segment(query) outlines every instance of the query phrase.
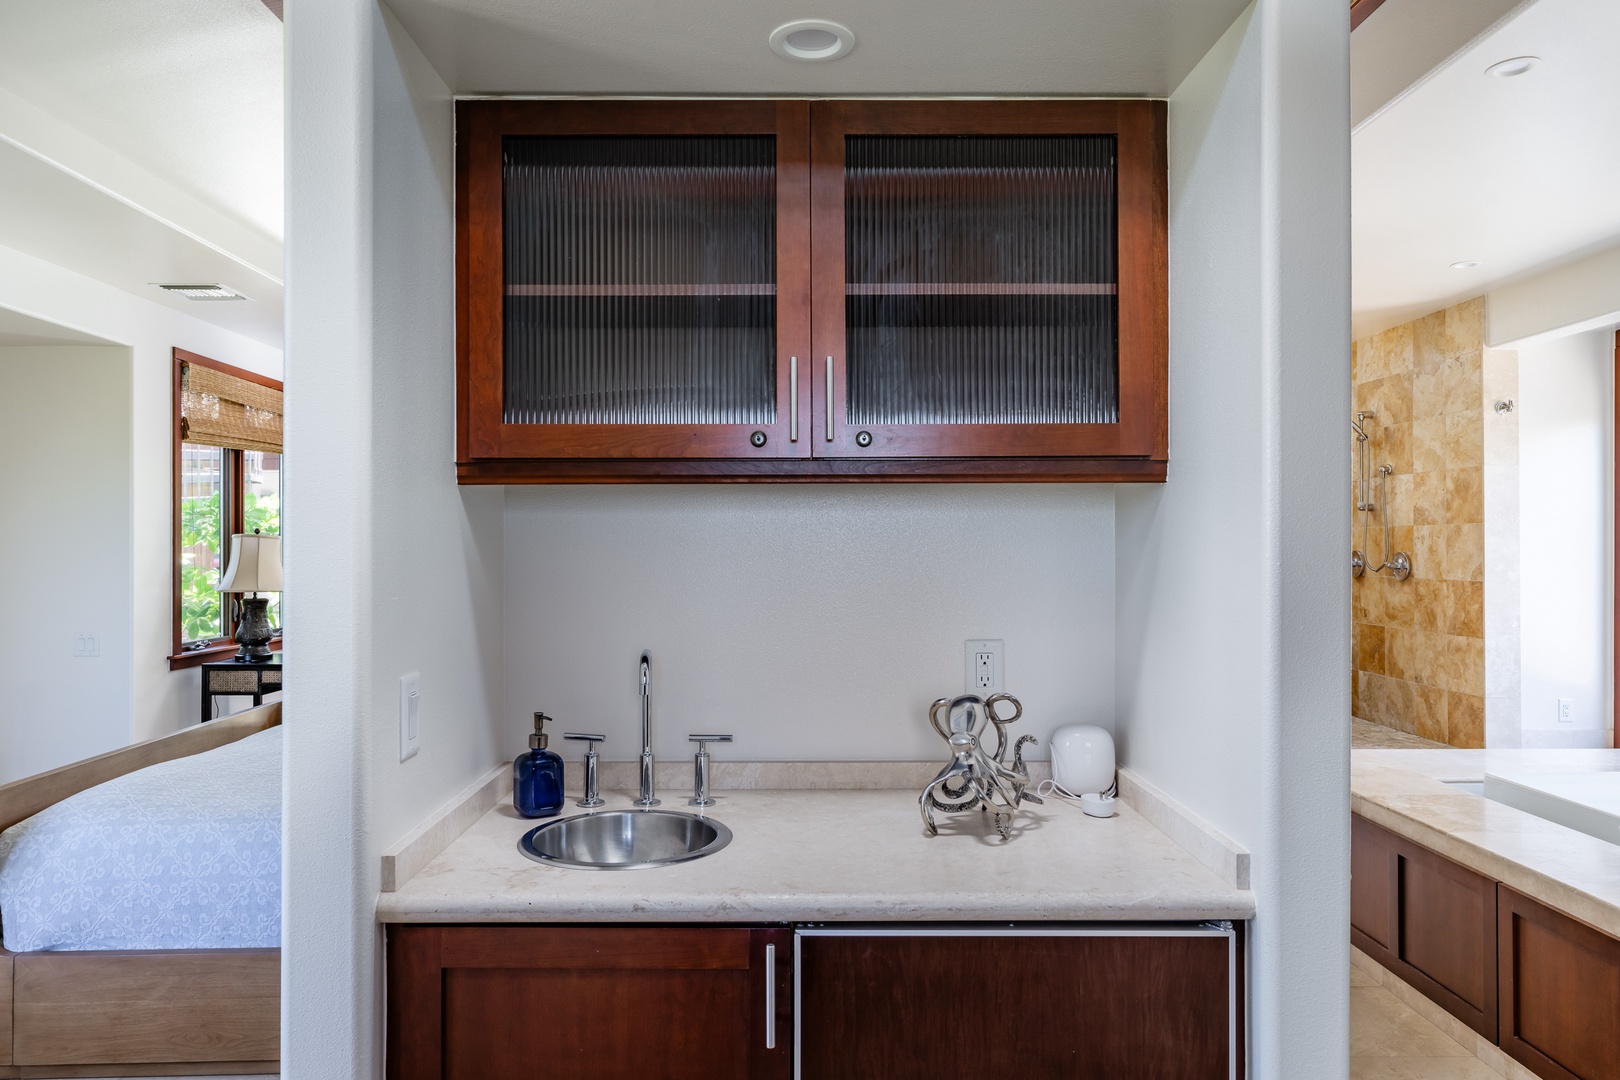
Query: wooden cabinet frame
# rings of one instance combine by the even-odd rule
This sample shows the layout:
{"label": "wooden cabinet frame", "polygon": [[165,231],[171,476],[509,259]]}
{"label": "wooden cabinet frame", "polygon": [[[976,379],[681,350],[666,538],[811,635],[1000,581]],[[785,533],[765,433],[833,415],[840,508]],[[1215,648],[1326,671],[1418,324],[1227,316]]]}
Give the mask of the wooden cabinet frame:
{"label": "wooden cabinet frame", "polygon": [[[1497,1029],[1496,883],[1358,816],[1352,816],[1352,943],[1486,1038],[1496,1040]],[[1480,918],[1471,924],[1451,901],[1462,897],[1478,902]]]}
{"label": "wooden cabinet frame", "polygon": [[[1094,101],[835,101],[815,103],[811,125],[813,301],[816,453],[817,457],[892,458],[939,457],[1135,457],[1163,461],[1167,456],[1167,219],[1165,109],[1164,102],[1098,100]],[[1119,422],[1111,424],[945,424],[847,425],[845,345],[845,135],[1116,135],[1117,143]],[[833,386],[832,423],[827,423],[827,385]],[[862,448],[855,439],[861,431],[871,435],[870,445]],[[833,378],[827,378],[828,364],[836,365]]]}
{"label": "wooden cabinet frame", "polygon": [[[658,1057],[679,1058],[689,1066],[678,1075],[715,1075],[714,1062],[729,1057],[750,1080],[789,1080],[793,1071],[792,931],[783,927],[674,926],[395,925],[387,927],[386,1080],[439,1080],[452,1075],[481,1074],[493,1063],[510,1076],[590,1075],[619,1076]],[[599,990],[604,973],[624,980],[614,1015],[585,1011],[582,1021],[601,1030],[585,1032],[538,1008],[521,1030],[489,1024],[489,1015],[455,1015],[452,987],[467,978],[540,978],[558,1007],[582,1003],[566,1000],[594,977]],[[702,1000],[682,1001],[679,988],[707,975],[746,981],[746,1019],[706,1011]],[[687,1022],[671,1035],[680,1045],[648,1045],[644,1039],[652,1026],[633,1021],[666,1006],[684,1011]],[[576,1063],[582,1071],[573,1074],[562,1063]],[[773,992],[767,993],[767,972],[774,976]],[[766,1001],[774,1001],[775,1015],[766,1015]],[[604,1030],[615,1033],[613,1039],[594,1038]],[[667,975],[668,987],[655,982]]]}
{"label": "wooden cabinet frame", "polygon": [[1503,1051],[1547,1080],[1614,1080],[1620,1076],[1620,942],[1505,885],[1498,885],[1499,1044]]}
{"label": "wooden cabinet frame", "polygon": [[[1159,481],[1165,478],[1167,456],[1168,230],[1165,102],[1133,100],[929,101],[465,101],[457,103],[457,470],[461,483],[780,481]],[[835,371],[833,401],[827,402],[827,356],[840,366],[845,351],[843,257],[843,134],[1110,134],[1117,135],[1119,422],[1110,424],[992,424],[864,426],[870,445],[859,446],[856,430],[842,423],[844,386]],[[772,425],[516,425],[503,422],[504,302],[501,152],[504,135],[773,135],[777,146],[777,412]],[[798,440],[790,439],[792,357],[797,357]],[[752,446],[749,435],[763,429],[765,446]],[[832,439],[826,438],[829,403],[832,407]]]}
{"label": "wooden cabinet frame", "polygon": [[[799,440],[790,439],[790,355],[808,361],[809,334],[808,103],[801,101],[632,101],[614,102],[462,101],[457,105],[457,461],[496,459],[720,459],[738,457],[757,461],[810,456],[805,430],[809,406],[809,363],[799,364]],[[777,383],[775,423],[739,425],[518,425],[505,423],[503,401],[505,285],[502,174],[503,138],[514,135],[772,135],[776,142]],[[754,447],[749,437],[755,431],[766,432],[765,445]]]}

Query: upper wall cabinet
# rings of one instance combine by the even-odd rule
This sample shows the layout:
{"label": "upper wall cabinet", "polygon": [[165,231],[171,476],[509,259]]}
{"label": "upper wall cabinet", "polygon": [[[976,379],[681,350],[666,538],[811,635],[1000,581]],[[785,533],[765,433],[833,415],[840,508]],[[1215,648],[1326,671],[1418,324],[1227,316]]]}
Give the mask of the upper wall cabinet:
{"label": "upper wall cabinet", "polygon": [[1165,114],[1162,102],[468,101],[458,104],[458,471],[463,482],[786,480],[1158,480],[1165,472],[1167,313]]}

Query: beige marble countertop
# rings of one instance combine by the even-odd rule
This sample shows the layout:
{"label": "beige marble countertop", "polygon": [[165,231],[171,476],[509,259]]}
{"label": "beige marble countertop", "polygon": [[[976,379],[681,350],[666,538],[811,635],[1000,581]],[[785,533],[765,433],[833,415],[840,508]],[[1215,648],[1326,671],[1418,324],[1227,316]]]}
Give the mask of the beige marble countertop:
{"label": "beige marble countertop", "polygon": [[[1255,909],[1253,893],[1232,887],[1122,802],[1114,819],[1088,818],[1074,805],[1052,801],[1020,811],[1013,840],[1003,844],[977,816],[944,824],[937,838],[923,835],[915,790],[727,790],[707,813],[733,830],[733,842],[714,855],[687,863],[642,870],[601,872],[542,865],[519,854],[517,840],[539,822],[522,819],[503,800],[399,888],[379,897],[378,918],[382,922],[659,921],[1195,920],[1252,918]],[[607,791],[607,810],[630,806],[627,793]],[[682,798],[666,798],[664,809],[687,810]],[[564,814],[584,813],[569,804]]]}
{"label": "beige marble countertop", "polygon": [[1352,750],[1352,810],[1371,821],[1610,934],[1620,938],[1620,847],[1530,814],[1447,785],[1446,780],[1481,781],[1487,772],[1584,772],[1620,770],[1620,750]]}

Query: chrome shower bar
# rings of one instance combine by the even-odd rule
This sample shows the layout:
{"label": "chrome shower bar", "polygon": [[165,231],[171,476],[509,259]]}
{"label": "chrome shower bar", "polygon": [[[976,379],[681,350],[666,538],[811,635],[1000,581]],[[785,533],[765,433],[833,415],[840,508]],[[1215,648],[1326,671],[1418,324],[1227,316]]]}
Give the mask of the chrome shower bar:
{"label": "chrome shower bar", "polygon": [[1375,507],[1382,506],[1383,536],[1383,560],[1372,572],[1379,573],[1387,569],[1396,580],[1406,580],[1412,573],[1410,554],[1402,551],[1391,553],[1388,489],[1388,476],[1393,473],[1393,465],[1386,463],[1378,467],[1380,490],[1377,505],[1371,499],[1371,471],[1370,438],[1362,425],[1377,417],[1375,412],[1366,411],[1357,413],[1351,424],[1357,443],[1357,476],[1355,498],[1355,509],[1362,514],[1362,546],[1352,551],[1351,568],[1353,577],[1363,577],[1367,567],[1366,555],[1370,516]]}

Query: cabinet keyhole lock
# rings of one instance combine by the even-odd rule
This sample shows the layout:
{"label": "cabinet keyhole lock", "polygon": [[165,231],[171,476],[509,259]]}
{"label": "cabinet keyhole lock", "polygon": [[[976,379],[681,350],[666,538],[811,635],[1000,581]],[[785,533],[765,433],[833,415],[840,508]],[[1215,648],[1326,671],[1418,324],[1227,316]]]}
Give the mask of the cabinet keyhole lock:
{"label": "cabinet keyhole lock", "polygon": [[762,447],[766,444],[767,440],[766,432],[756,430],[750,436],[749,440],[752,446],[757,448]]}
{"label": "cabinet keyhole lock", "polygon": [[871,446],[873,439],[871,433],[863,430],[857,433],[855,440],[858,446],[865,448]]}

